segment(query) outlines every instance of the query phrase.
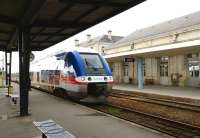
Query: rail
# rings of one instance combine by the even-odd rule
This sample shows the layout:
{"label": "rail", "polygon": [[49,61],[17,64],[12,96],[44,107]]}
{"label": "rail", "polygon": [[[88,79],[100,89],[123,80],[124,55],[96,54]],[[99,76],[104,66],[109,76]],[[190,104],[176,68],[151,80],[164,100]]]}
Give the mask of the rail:
{"label": "rail", "polygon": [[125,93],[119,92],[121,93],[116,92],[112,92],[110,95],[110,96],[118,98],[122,98],[131,100],[140,101],[148,103],[152,103],[156,104],[163,105],[171,107],[175,107],[181,109],[192,110],[190,111],[200,112],[200,105],[193,104],[184,102],[177,101],[166,99],[162,99],[150,97],[139,96]]}

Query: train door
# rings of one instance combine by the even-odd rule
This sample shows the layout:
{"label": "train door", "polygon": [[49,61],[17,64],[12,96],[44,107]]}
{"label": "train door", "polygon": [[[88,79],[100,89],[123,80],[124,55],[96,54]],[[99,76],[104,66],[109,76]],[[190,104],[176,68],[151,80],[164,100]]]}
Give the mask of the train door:
{"label": "train door", "polygon": [[169,79],[168,74],[169,76],[168,72],[169,68],[168,70],[169,62],[169,57],[165,56],[164,56],[160,58],[160,84],[163,85],[168,85],[169,83]]}

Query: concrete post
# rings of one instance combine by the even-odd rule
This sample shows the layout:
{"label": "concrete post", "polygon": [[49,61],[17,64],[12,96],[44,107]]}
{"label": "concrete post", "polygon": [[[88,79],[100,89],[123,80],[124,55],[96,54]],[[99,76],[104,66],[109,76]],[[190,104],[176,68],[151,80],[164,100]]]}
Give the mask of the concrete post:
{"label": "concrete post", "polygon": [[144,83],[143,70],[143,59],[142,58],[138,58],[137,61],[137,69],[138,83],[138,87],[139,89],[143,89],[144,87]]}

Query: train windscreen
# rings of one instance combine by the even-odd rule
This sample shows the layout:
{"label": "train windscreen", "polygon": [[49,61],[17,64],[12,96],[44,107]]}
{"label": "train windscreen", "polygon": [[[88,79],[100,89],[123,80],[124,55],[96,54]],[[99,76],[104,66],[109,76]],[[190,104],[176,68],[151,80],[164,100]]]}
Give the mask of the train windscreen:
{"label": "train windscreen", "polygon": [[105,75],[105,74],[102,62],[98,54],[84,53],[82,53],[80,54],[84,64],[86,71],[87,75]]}

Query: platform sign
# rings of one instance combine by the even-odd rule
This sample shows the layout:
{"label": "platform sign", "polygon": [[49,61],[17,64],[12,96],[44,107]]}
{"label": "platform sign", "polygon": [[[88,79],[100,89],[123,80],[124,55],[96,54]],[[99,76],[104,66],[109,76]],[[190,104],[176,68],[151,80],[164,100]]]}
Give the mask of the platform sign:
{"label": "platform sign", "polygon": [[134,62],[136,60],[134,58],[126,57],[125,59],[124,57],[124,62]]}

